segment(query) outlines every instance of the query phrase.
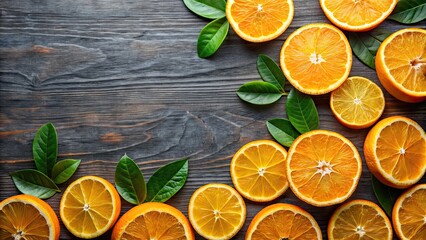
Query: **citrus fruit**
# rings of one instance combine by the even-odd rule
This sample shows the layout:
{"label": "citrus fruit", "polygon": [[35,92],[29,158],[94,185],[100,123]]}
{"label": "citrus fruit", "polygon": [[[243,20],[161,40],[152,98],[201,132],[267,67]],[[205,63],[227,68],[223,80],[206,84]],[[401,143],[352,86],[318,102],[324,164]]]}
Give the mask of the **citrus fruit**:
{"label": "citrus fruit", "polygon": [[178,240],[190,240],[195,239],[191,226],[184,214],[177,209],[167,204],[154,202],[148,202],[134,207],[127,212],[119,219],[114,228],[112,234],[112,240],[125,239],[150,239],[165,240],[169,239]]}
{"label": "citrus fruit", "polygon": [[244,223],[246,215],[246,207],[243,199],[235,189],[227,185],[218,183],[212,183],[203,186],[196,190],[190,198],[189,207],[189,220],[196,231],[203,237],[207,239],[230,239],[241,229]]}
{"label": "citrus fruit", "polygon": [[58,240],[60,233],[60,227],[58,218],[52,208],[44,201],[36,197],[29,195],[22,195],[24,194],[10,197],[0,202],[0,239],[45,239]]}
{"label": "citrus fruit", "polygon": [[246,240],[282,239],[321,240],[322,236],[320,228],[317,222],[309,213],[297,206],[291,204],[281,203],[277,203],[266,207],[256,214],[256,215],[251,222],[246,233]]}
{"label": "citrus fruit", "polygon": [[341,29],[349,31],[367,31],[376,27],[386,19],[392,12],[398,1],[394,0],[367,1],[359,0],[342,0],[338,1],[332,0],[320,0],[320,5],[326,16],[332,23]]}
{"label": "citrus fruit", "polygon": [[285,170],[285,163],[287,152],[281,145],[273,141],[267,140],[258,140],[247,143],[234,154],[230,166],[231,177],[235,187],[242,196],[250,200],[258,202],[263,202],[270,201],[278,197],[284,193],[288,187]]}
{"label": "citrus fruit", "polygon": [[376,204],[370,201],[364,200],[353,200],[343,204],[338,208],[337,208],[331,217],[328,224],[328,240],[342,240],[351,239],[368,240],[373,239],[388,240],[392,240],[393,238],[392,226],[388,218],[382,209]]}
{"label": "citrus fruit", "polygon": [[420,102],[426,100],[426,29],[409,28],[397,31],[384,40],[379,47],[375,60],[376,70],[378,77],[381,83],[388,92],[396,98],[402,101],[409,102]]}
{"label": "citrus fruit", "polygon": [[285,31],[292,21],[294,12],[293,0],[253,0],[249,1],[245,0],[228,0],[226,6],[226,16],[231,26],[238,36],[250,42],[265,42],[276,38],[282,34]]}
{"label": "citrus fruit", "polygon": [[356,148],[348,139],[337,133],[325,130],[314,130],[303,134],[295,139],[288,152],[286,168],[288,182],[291,189],[298,198],[305,202],[315,206],[328,206],[340,203],[349,198],[356,188],[362,171],[362,164],[360,156]]}
{"label": "citrus fruit", "polygon": [[348,40],[341,30],[329,24],[319,23],[305,25],[298,29],[289,36],[282,47],[280,55],[280,65],[286,77],[295,88],[304,93],[314,95],[324,94],[332,91],[337,88],[347,79],[351,69],[352,63],[352,52]]}
{"label": "citrus fruit", "polygon": [[419,184],[404,192],[397,200],[394,206],[392,214],[392,220],[395,231],[397,235],[401,240],[418,239],[426,239],[426,184]]}
{"label": "citrus fruit", "polygon": [[385,107],[385,99],[382,90],[374,83],[367,78],[355,76],[356,77],[350,77],[338,88],[331,93],[330,102],[330,107],[337,120],[344,126],[355,129],[360,129],[369,127],[375,123],[379,119],[383,112]]}
{"label": "citrus fruit", "polygon": [[383,183],[391,187],[398,188],[406,188],[418,182],[424,174],[426,170],[426,134],[419,124],[408,118],[400,116],[394,116],[382,120],[375,125],[369,132],[364,143],[364,154],[367,165],[372,174]]}
{"label": "citrus fruit", "polygon": [[121,207],[121,200],[114,186],[105,179],[95,176],[86,176],[78,179],[69,185],[63,194],[60,204],[60,213],[61,219],[67,229],[75,236],[82,238],[94,238],[100,236],[112,227],[116,221],[120,213]]}

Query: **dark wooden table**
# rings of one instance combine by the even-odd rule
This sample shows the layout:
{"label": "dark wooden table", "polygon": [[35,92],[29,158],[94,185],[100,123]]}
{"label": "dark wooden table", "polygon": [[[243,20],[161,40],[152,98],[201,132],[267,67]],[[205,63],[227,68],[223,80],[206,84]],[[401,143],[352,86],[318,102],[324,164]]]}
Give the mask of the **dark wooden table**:
{"label": "dark wooden table", "polygon": [[[186,185],[179,193],[167,202],[186,214],[190,196],[200,186],[213,181],[232,185],[228,165],[234,153],[247,142],[259,139],[272,139],[265,126],[266,119],[285,117],[285,98],[270,106],[256,107],[243,102],[234,94],[240,85],[251,80],[259,79],[255,64],[258,54],[263,53],[278,61],[281,46],[288,35],[302,25],[315,22],[328,22],[317,1],[295,0],[295,17],[290,27],[281,37],[268,43],[256,44],[243,41],[232,30],[216,55],[209,59],[197,58],[196,44],[199,31],[208,21],[192,14],[180,0],[116,0],[1,0],[0,6],[0,200],[18,193],[8,173],[16,170],[34,167],[31,150],[32,140],[38,127],[47,122],[55,123],[59,137],[59,159],[72,158],[82,159],[82,164],[70,181],[86,175],[98,175],[113,182],[116,163],[125,152],[138,163],[147,178],[160,166],[173,160],[188,156],[190,172]],[[329,94],[314,98],[320,112],[320,128],[336,131],[353,141],[362,155],[363,142],[368,130],[350,130],[337,123],[328,107]],[[386,108],[382,117],[401,115],[412,118],[426,129],[426,103],[410,104],[400,102],[385,92]],[[310,212],[321,226],[325,240],[328,220],[336,206],[323,208],[312,207],[300,201],[290,190],[275,201],[296,204]],[[371,188],[371,175],[364,163],[361,181],[351,199],[361,198],[376,201]],[[246,200],[248,210],[245,225],[234,239],[243,239],[248,225],[255,214],[268,204],[258,204]],[[351,75],[360,75],[379,83],[376,74],[354,57]],[[393,32],[406,26],[386,20],[381,26]],[[58,214],[61,193],[47,200]],[[62,224],[61,239],[75,239]],[[133,206],[123,201],[122,214]],[[426,28],[425,20],[413,26]],[[109,232],[98,239],[109,239]],[[65,189],[69,182],[60,186],[61,190]],[[425,176],[420,182],[426,182]]]}

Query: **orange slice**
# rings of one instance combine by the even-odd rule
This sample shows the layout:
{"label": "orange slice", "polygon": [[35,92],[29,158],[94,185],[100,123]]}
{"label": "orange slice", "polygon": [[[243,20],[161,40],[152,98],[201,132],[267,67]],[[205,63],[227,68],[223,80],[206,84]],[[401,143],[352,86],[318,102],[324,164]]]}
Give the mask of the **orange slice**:
{"label": "orange slice", "polygon": [[417,28],[410,28],[397,31],[383,41],[378,50],[375,60],[376,70],[379,80],[387,91],[396,98],[402,101],[409,102],[420,102],[426,100],[426,30]]}
{"label": "orange slice", "polygon": [[294,141],[289,150],[286,164],[287,177],[290,187],[297,197],[305,202],[315,206],[328,206],[340,203],[349,198],[356,188],[362,171],[362,161],[356,148],[348,139],[337,133],[325,130],[314,130],[301,135]]}
{"label": "orange slice", "polygon": [[54,211],[47,203],[40,199],[30,195],[18,195],[7,198],[0,203],[0,239],[44,239],[59,240],[60,228],[59,221]]}
{"label": "orange slice", "polygon": [[337,89],[331,93],[330,104],[331,110],[338,121],[344,126],[355,129],[360,129],[369,127],[375,123],[379,119],[383,112],[385,107],[385,99],[382,90],[374,82],[362,77],[350,77]]}
{"label": "orange slice", "polygon": [[382,120],[375,125],[369,132],[364,143],[364,153],[366,162],[369,169],[375,177],[379,179],[382,183],[395,188],[407,188],[420,180],[426,171],[426,134],[419,124],[408,118],[399,116],[394,116]]}
{"label": "orange slice", "polygon": [[263,209],[254,217],[249,226],[246,235],[246,240],[283,239],[292,239],[321,240],[322,236],[320,228],[318,224],[313,217],[309,213],[297,206],[291,204],[281,203],[276,203]]}
{"label": "orange slice", "polygon": [[398,237],[402,240],[426,239],[426,184],[419,184],[404,192],[397,200],[394,206],[392,214],[392,218],[394,229]]}
{"label": "orange slice", "polygon": [[260,140],[246,143],[234,156],[230,165],[231,178],[235,187],[242,196],[250,200],[258,202],[263,202],[270,201],[282,195],[288,187],[285,170],[285,163],[287,152],[281,145],[273,141],[267,140]]}
{"label": "orange slice", "polygon": [[386,240],[393,240],[393,233],[392,226],[388,218],[382,209],[376,204],[370,201],[364,200],[353,200],[340,206],[333,214],[328,224],[328,240],[344,240],[348,239],[369,240],[375,239]]}
{"label": "orange slice", "polygon": [[190,240],[195,239],[190,223],[183,213],[171,206],[163,203],[149,202],[134,207],[124,214],[118,221],[113,229],[112,240],[125,239],[153,239],[164,240],[168,239],[179,240]]}
{"label": "orange slice", "polygon": [[342,0],[338,1],[332,0],[320,0],[320,5],[326,16],[331,22],[341,29],[349,31],[367,31],[376,27],[386,19],[392,12],[398,1],[394,0],[367,1],[359,0]]}
{"label": "orange slice", "polygon": [[104,179],[96,176],[86,176],[78,179],[70,184],[63,194],[60,204],[60,216],[66,228],[75,236],[82,238],[94,238],[100,236],[112,227],[118,218],[121,208],[121,201],[117,191],[111,183]]}
{"label": "orange slice", "polygon": [[281,67],[286,77],[293,86],[303,93],[314,95],[324,94],[332,91],[339,87],[348,77],[352,66],[352,52],[348,41],[343,32],[329,24],[318,23],[306,25],[298,29],[289,36],[282,47],[280,55],[280,61]]}
{"label": "orange slice", "polygon": [[242,227],[245,221],[246,213],[246,207],[243,199],[236,190],[226,184],[212,183],[203,186],[196,190],[191,197],[189,204],[189,219],[196,232],[206,239],[231,239]]}
{"label": "orange slice", "polygon": [[282,34],[288,27],[292,21],[294,12],[293,0],[228,0],[226,6],[226,16],[233,30],[242,38],[251,42],[265,42],[276,38]]}

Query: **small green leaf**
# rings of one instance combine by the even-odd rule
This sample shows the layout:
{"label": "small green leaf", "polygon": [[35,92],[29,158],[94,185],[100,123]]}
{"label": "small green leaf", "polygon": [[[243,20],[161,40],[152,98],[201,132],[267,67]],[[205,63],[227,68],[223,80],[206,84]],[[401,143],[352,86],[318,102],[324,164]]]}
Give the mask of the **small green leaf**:
{"label": "small green leaf", "polygon": [[229,24],[226,17],[222,17],[211,22],[206,25],[201,31],[198,38],[197,46],[198,56],[201,58],[206,58],[212,55],[216,52],[223,42],[227,35],[229,30]]}
{"label": "small green leaf", "polygon": [[425,19],[426,19],[426,1],[424,0],[399,0],[392,14],[388,18],[404,24],[411,24],[419,22]]}
{"label": "small green leaf", "polygon": [[57,162],[52,169],[52,179],[56,184],[60,184],[66,182],[75,172],[80,164],[81,160],[68,159]]}
{"label": "small green leaf", "polygon": [[402,192],[401,190],[392,188],[381,183],[378,179],[373,176],[372,177],[372,187],[375,195],[379,203],[389,217],[393,216],[392,215],[392,210],[395,203],[397,199]]}
{"label": "small green leaf", "polygon": [[293,142],[300,134],[292,125],[290,121],[287,119],[271,119],[266,122],[266,123],[268,130],[275,140],[284,146],[289,147]]}
{"label": "small green leaf", "polygon": [[264,105],[273,103],[280,99],[283,94],[281,92],[276,86],[270,83],[261,81],[254,81],[243,84],[237,91],[237,95],[243,100],[250,103],[258,105]]}
{"label": "small green leaf", "polygon": [[305,133],[312,130],[317,129],[319,125],[319,118],[317,109],[313,100],[309,95],[304,94],[293,88],[287,97],[286,107],[287,115],[294,128],[301,133]]}
{"label": "small green leaf", "polygon": [[120,160],[116,167],[115,176],[115,183],[117,190],[123,199],[130,203],[137,205],[143,203],[146,197],[147,191],[146,186],[142,172],[137,165],[131,158],[126,155],[124,155]]}
{"label": "small green leaf", "polygon": [[202,17],[213,19],[221,18],[225,16],[226,1],[224,0],[183,0],[183,1],[187,8],[193,12],[194,13]]}
{"label": "small green leaf", "polygon": [[58,140],[56,130],[52,123],[47,123],[39,128],[34,138],[32,148],[34,161],[37,169],[46,175],[50,177],[53,167],[56,163],[58,151]]}
{"label": "small green leaf", "polygon": [[165,202],[178,192],[184,185],[186,181],[188,173],[188,159],[183,159],[168,164],[164,166],[159,169],[152,175],[147,184],[148,192],[146,202]]}
{"label": "small green leaf", "polygon": [[285,77],[282,71],[276,62],[266,55],[261,54],[258,56],[257,63],[257,68],[260,75],[263,80],[270,83],[274,84],[281,92],[285,93],[284,89],[285,81]]}
{"label": "small green leaf", "polygon": [[20,170],[10,173],[13,181],[18,190],[22,193],[32,195],[42,199],[46,199],[52,197],[55,193],[60,191],[56,184],[47,176],[43,173],[34,169],[27,169],[23,170]]}

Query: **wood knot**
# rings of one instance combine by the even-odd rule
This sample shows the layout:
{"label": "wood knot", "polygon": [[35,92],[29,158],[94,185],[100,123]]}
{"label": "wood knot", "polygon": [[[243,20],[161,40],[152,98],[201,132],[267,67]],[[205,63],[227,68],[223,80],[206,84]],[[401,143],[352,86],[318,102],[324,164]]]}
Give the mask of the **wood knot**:
{"label": "wood knot", "polygon": [[107,133],[101,136],[101,140],[102,142],[113,143],[118,143],[122,142],[124,138],[121,134],[112,132],[111,133]]}

